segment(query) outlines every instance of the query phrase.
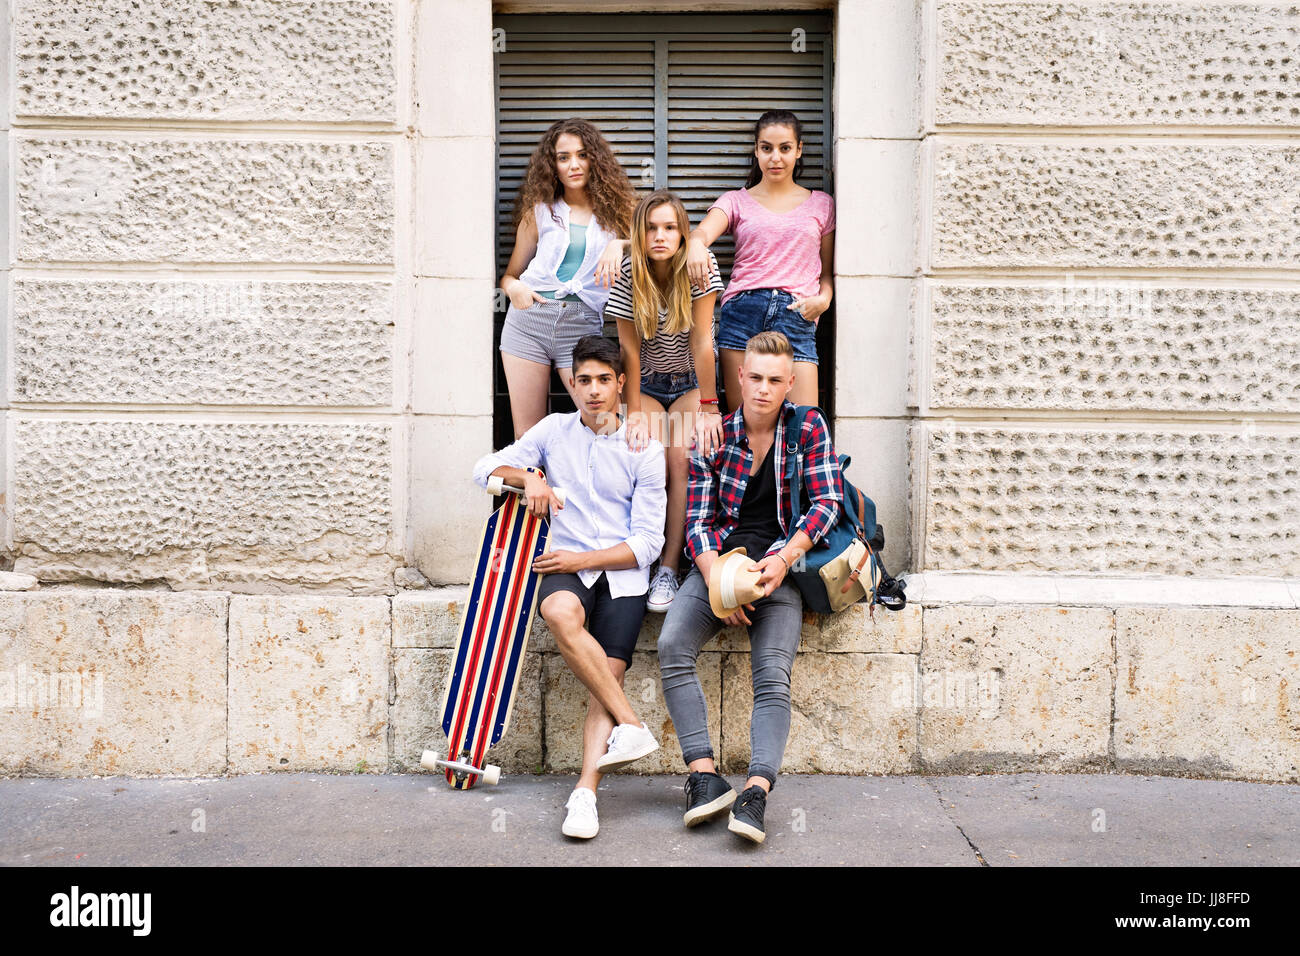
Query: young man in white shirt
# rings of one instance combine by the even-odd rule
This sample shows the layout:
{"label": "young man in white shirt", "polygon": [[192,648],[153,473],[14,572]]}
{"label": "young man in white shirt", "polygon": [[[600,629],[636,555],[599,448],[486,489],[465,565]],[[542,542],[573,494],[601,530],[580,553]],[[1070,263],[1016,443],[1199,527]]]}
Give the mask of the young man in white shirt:
{"label": "young man in white shirt", "polygon": [[[551,519],[548,549],[532,566],[543,575],[538,592],[538,608],[568,666],[590,692],[583,736],[583,764],[561,832],[570,837],[591,838],[597,834],[596,791],[601,776],[657,750],[658,743],[637,716],[622,689],[645,611],[649,567],[663,549],[666,497],[664,450],[653,439],[642,452],[630,451],[618,409],[625,378],[618,344],[597,334],[580,339],[574,348],[572,367],[579,411],[548,416],[507,447],[478,461],[473,478],[484,488],[492,475],[523,489],[531,512]],[[562,489],[567,499],[562,505],[551,487]]]}

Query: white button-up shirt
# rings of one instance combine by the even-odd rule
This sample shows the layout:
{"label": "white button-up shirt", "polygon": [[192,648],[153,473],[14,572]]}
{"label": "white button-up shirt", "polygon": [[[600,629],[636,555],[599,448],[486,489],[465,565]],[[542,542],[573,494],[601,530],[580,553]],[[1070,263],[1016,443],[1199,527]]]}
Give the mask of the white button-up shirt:
{"label": "white button-up shirt", "polygon": [[606,574],[612,598],[636,595],[648,592],[648,567],[659,557],[663,547],[666,510],[665,454],[662,444],[653,440],[638,454],[627,447],[625,424],[609,435],[599,435],[584,425],[578,412],[548,415],[511,445],[476,462],[472,478],[484,488],[492,472],[503,465],[516,468],[541,467],[550,486],[565,491],[566,505],[552,514],[547,550],[596,551],[626,543],[635,555],[638,567],[618,570],[583,570],[577,574],[585,586],[591,588],[602,573]]}

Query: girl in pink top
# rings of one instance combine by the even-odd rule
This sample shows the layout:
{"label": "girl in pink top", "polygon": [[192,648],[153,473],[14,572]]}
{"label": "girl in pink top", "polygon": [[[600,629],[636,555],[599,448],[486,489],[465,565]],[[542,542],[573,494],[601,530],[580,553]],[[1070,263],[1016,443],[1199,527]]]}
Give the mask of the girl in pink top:
{"label": "girl in pink top", "polygon": [[735,234],[735,254],[731,280],[723,295],[717,340],[725,388],[738,389],[740,367],[748,338],[762,331],[773,330],[785,333],[796,353],[794,380],[789,399],[796,404],[816,404],[818,395],[817,359],[815,335],[817,319],[831,305],[835,219],[834,202],[828,194],[799,186],[796,180],[802,169],[801,124],[792,112],[781,110],[764,112],[755,125],[754,161],[745,188],[724,193],[711,207],[701,224],[692,232],[688,252],[688,272],[697,289],[707,287],[711,270],[708,247],[725,232]]}

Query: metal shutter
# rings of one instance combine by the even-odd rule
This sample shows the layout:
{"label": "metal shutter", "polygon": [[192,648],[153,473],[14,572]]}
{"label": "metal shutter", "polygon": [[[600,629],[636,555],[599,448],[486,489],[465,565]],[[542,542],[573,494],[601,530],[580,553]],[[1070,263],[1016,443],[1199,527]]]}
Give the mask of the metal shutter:
{"label": "metal shutter", "polygon": [[[503,30],[504,48],[496,54],[498,171],[497,214],[497,275],[503,273],[513,245],[513,204],[527,160],[545,128],[558,119],[575,115],[592,121],[610,141],[639,193],[665,187],[678,192],[696,226],[718,194],[743,186],[751,158],[753,122],[767,109],[792,109],[801,119],[805,149],[801,185],[831,191],[830,167],[832,42],[830,14],[812,12],[792,15],[500,15],[493,24]],[[832,395],[833,308],[819,323],[818,343],[824,408]],[[508,444],[512,434],[505,380],[497,359],[495,444]],[[730,272],[732,245],[729,235],[713,245],[726,279]],[[553,377],[552,409],[573,408],[557,378]],[[496,339],[498,343],[504,312],[497,314]]]}

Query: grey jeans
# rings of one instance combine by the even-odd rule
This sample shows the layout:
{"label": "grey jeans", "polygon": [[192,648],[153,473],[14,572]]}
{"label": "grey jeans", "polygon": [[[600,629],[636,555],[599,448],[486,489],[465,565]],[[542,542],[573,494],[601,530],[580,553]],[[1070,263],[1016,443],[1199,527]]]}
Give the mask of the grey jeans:
{"label": "grey jeans", "polygon": [[[772,595],[755,603],[753,612],[746,612],[753,623],[749,628],[753,698],[750,733],[751,753],[748,775],[764,777],[773,785],[783,759],[790,726],[790,678],[802,626],[802,596],[788,577]],[[658,654],[665,699],[686,763],[714,755],[709,739],[705,698],[696,671],[696,661],[701,648],[721,630],[723,624],[711,611],[706,584],[697,568],[692,570],[672,601],[658,641]]]}

